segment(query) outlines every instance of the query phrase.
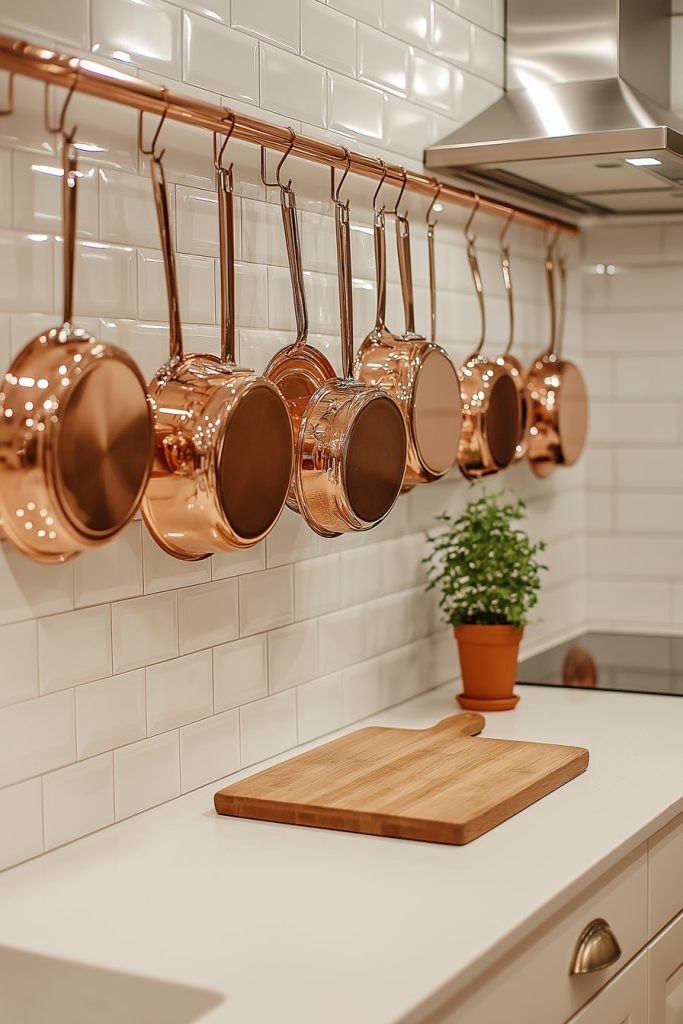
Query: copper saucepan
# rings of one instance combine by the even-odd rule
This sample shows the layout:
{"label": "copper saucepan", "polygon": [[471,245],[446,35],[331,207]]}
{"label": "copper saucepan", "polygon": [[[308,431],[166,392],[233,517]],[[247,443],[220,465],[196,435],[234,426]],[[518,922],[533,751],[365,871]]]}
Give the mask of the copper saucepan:
{"label": "copper saucepan", "polygon": [[[232,166],[225,168],[216,155],[216,142],[214,138],[219,220],[221,303],[221,355],[184,354],[174,253],[162,156],[148,149],[164,261],[169,309],[170,357],[149,385],[155,413],[155,454],[153,471],[142,508],[146,525],[157,543],[170,554],[186,560],[202,559],[212,553],[252,547],[273,528],[284,506],[290,482],[293,457],[293,436],[286,403],[273,383],[251,370],[235,366],[234,227]],[[221,150],[221,156],[234,126],[234,116]]]}
{"label": "copper saucepan", "polygon": [[503,362],[483,356],[482,351],[486,335],[486,324],[483,288],[476,249],[476,237],[470,233],[471,224],[479,205],[479,196],[476,201],[465,228],[468,259],[480,310],[481,330],[479,343],[459,371],[463,409],[463,424],[458,455],[458,464],[464,476],[469,479],[484,477],[506,468],[513,460],[520,430],[520,404],[517,389],[509,369]]}
{"label": "copper saucepan", "polygon": [[[384,207],[378,208],[377,198],[386,174],[386,166],[373,202],[375,252],[377,283],[376,324],[361,346],[354,363],[354,373],[357,379],[371,386],[381,388],[396,399],[400,406],[406,423],[408,442],[407,464],[403,490],[409,490],[418,483],[428,483],[441,477],[455,464],[461,425],[460,389],[456,370],[444,349],[415,331],[409,225],[407,215],[398,215],[398,202],[395,208],[399,264],[405,319],[405,333],[400,336],[393,335],[385,325],[386,299],[386,244]],[[405,172],[402,193],[406,180]]]}
{"label": "copper saucepan", "polygon": [[[367,530],[379,524],[392,508],[400,492],[405,470],[407,439],[402,413],[396,402],[381,389],[366,386],[353,378],[353,327],[349,205],[339,200],[339,188],[335,193],[332,171],[332,194],[335,210],[342,358],[342,376],[328,378],[310,395],[297,422],[296,453],[293,478],[295,506],[315,532],[330,538],[345,532]],[[277,382],[281,379],[290,357],[277,355],[268,371]],[[294,245],[287,248],[294,252],[293,281],[299,277],[301,261],[297,235],[293,234]],[[295,214],[292,196],[283,207],[286,232]],[[299,395],[305,397],[306,380],[302,380]],[[281,186],[283,196],[292,188]],[[351,160],[347,151],[347,171]],[[289,376],[290,388],[295,379]],[[302,283],[300,294],[305,298]]]}
{"label": "copper saucepan", "polygon": [[509,215],[500,236],[501,268],[509,308],[509,334],[507,346],[499,360],[508,369],[516,387],[520,405],[520,428],[513,460],[515,462],[523,459],[527,450],[530,425],[530,399],[528,394],[526,372],[521,362],[512,352],[515,334],[514,305],[510,261],[510,249],[506,240],[508,231],[516,212],[514,208]]}
{"label": "copper saucepan", "polygon": [[558,465],[571,466],[578,460],[584,448],[588,426],[588,398],[583,375],[574,363],[561,357],[560,352],[563,334],[566,303],[566,264],[561,256],[557,262],[561,289],[559,319],[557,312],[554,275],[556,238],[547,248],[545,264],[550,310],[550,342],[548,347],[535,361],[529,370],[527,386],[531,404],[531,422],[527,455],[533,471],[538,477],[547,477]]}
{"label": "copper saucepan", "polygon": [[40,562],[63,562],[86,548],[107,542],[123,529],[138,508],[150,472],[153,440],[152,414],[142,375],[133,360],[123,351],[72,325],[78,176],[77,155],[73,144],[76,130],[64,131],[65,113],[75,86],[75,80],[61,113],[58,131],[62,138],[63,261],[63,324],[34,338],[13,361],[5,375],[0,394],[0,510],[4,532],[23,553]]}

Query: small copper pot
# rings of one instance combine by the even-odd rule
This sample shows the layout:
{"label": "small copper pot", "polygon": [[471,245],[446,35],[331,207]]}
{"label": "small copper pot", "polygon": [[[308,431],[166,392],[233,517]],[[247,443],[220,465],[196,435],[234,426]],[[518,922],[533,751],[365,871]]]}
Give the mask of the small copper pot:
{"label": "small copper pot", "polygon": [[561,257],[558,262],[561,291],[560,314],[558,319],[554,277],[554,243],[548,247],[545,263],[550,308],[551,336],[549,346],[533,363],[528,373],[527,388],[531,406],[528,457],[533,472],[540,477],[548,477],[558,465],[571,466],[578,460],[585,446],[588,427],[588,398],[583,376],[575,363],[562,358],[558,351],[562,341],[566,301],[566,263]]}
{"label": "small copper pot", "polygon": [[473,479],[484,477],[506,468],[514,459],[519,436],[521,415],[519,393],[510,368],[503,359],[489,359],[481,354],[486,332],[484,296],[474,236],[469,233],[469,227],[478,206],[478,199],[465,230],[467,245],[467,253],[480,311],[481,333],[478,345],[462,366],[459,372],[463,410],[463,424],[458,455],[459,468],[466,478]]}
{"label": "small copper pot", "polygon": [[[345,532],[367,530],[379,524],[392,508],[401,490],[406,461],[406,433],[401,411],[396,402],[381,389],[369,387],[353,379],[351,372],[353,361],[353,325],[349,209],[334,192],[342,351],[342,378],[325,370],[325,358],[305,343],[307,319],[294,196],[290,185],[283,186],[278,177],[299,333],[295,343],[275,356],[266,372],[279,386],[285,388],[296,433],[296,451],[290,506],[300,513],[312,529],[321,536],[332,537]],[[310,387],[321,370],[325,375],[311,394]]]}
{"label": "small copper pot", "polygon": [[0,395],[0,511],[5,535],[25,554],[40,562],[62,562],[85,549],[109,541],[124,528],[138,508],[151,468],[153,435],[152,414],[142,375],[128,354],[72,325],[78,170],[72,135],[63,134],[64,305],[63,324],[34,338],[16,357],[5,374]]}
{"label": "small copper pot", "polygon": [[377,287],[377,308],[374,328],[363,342],[354,362],[354,376],[367,385],[381,388],[395,398],[402,410],[408,437],[407,462],[403,490],[407,491],[419,483],[427,483],[443,477],[456,462],[461,426],[460,388],[456,369],[444,349],[415,331],[409,223],[407,216],[396,214],[397,242],[406,331],[400,336],[393,335],[385,326],[386,300],[386,242],[384,209],[377,208],[375,196],[374,229]]}
{"label": "small copper pot", "polygon": [[214,552],[249,548],[262,539],[274,527],[284,506],[290,482],[293,457],[293,438],[287,407],[278,389],[262,375],[235,365],[233,172],[217,164],[221,283],[221,355],[184,355],[174,254],[162,158],[153,155],[150,165],[166,274],[170,327],[170,358],[149,384],[155,413],[155,455],[152,475],[142,507],[145,522],[156,542],[168,553],[186,560],[202,559]]}

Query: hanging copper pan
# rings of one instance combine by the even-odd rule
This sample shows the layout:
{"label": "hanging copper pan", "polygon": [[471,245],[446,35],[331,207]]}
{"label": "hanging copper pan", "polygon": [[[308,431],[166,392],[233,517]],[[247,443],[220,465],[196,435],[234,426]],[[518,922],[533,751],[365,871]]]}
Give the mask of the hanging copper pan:
{"label": "hanging copper pan", "polygon": [[545,265],[550,311],[550,342],[548,347],[533,363],[528,373],[528,391],[531,403],[531,422],[527,455],[533,471],[538,477],[547,477],[558,465],[571,466],[578,460],[584,448],[588,429],[588,399],[583,375],[574,363],[561,357],[560,353],[564,328],[566,301],[566,264],[561,256],[557,262],[560,281],[560,310],[558,319],[554,276],[556,238],[547,248]]}
{"label": "hanging copper pan", "polygon": [[514,455],[513,461],[520,461],[526,455],[530,425],[530,400],[527,388],[526,372],[521,362],[511,351],[514,341],[514,307],[511,272],[510,267],[510,250],[506,240],[508,231],[516,212],[514,208],[509,215],[500,237],[501,267],[504,284],[508,302],[509,316],[509,336],[507,346],[504,352],[497,362],[501,362],[508,369],[516,387],[520,405],[520,428]]}
{"label": "hanging copper pan", "polygon": [[418,483],[427,483],[442,477],[455,464],[461,425],[460,389],[456,370],[444,349],[415,331],[409,225],[407,215],[398,214],[398,206],[406,181],[405,169],[403,186],[395,209],[399,266],[405,318],[405,333],[400,336],[393,335],[385,326],[386,298],[386,244],[384,207],[378,208],[377,197],[386,176],[386,168],[383,164],[383,175],[373,201],[375,252],[377,283],[377,309],[375,326],[361,346],[354,363],[354,373],[357,379],[370,386],[382,388],[399,403],[406,423],[408,442],[407,463],[403,491],[409,490]]}
{"label": "hanging copper pan", "polygon": [[[342,358],[342,376],[328,378],[310,395],[297,422],[296,453],[293,478],[295,506],[315,532],[322,536],[331,537],[350,531],[364,531],[379,524],[392,508],[400,492],[405,470],[407,439],[402,413],[396,402],[381,389],[368,387],[353,379],[353,324],[349,205],[339,199],[339,189],[335,192],[332,171],[332,194],[335,210]],[[291,357],[280,353],[267,372],[273,372],[275,382],[280,381]],[[295,235],[293,279],[300,275],[300,255]],[[282,209],[287,210],[286,227],[294,215],[293,196]],[[303,379],[295,409],[299,407],[307,381]],[[347,173],[351,157],[347,152]],[[290,387],[296,379],[290,375]],[[291,184],[280,188],[291,190]],[[300,294],[305,299],[302,283]]]}
{"label": "hanging copper pan", "polygon": [[56,129],[62,136],[63,261],[63,324],[34,338],[14,360],[5,375],[0,393],[0,513],[5,534],[23,553],[40,562],[62,562],[85,549],[109,541],[128,523],[139,505],[151,466],[153,435],[152,415],[143,379],[134,361],[123,351],[72,325],[78,176],[75,129],[68,133],[64,130],[65,113],[75,85],[74,81]]}
{"label": "hanging copper pan", "polygon": [[221,304],[221,355],[184,354],[173,245],[162,156],[148,149],[165,268],[169,310],[170,357],[149,385],[155,413],[155,454],[153,472],[142,507],[145,523],[161,548],[181,559],[197,560],[214,552],[248,548],[260,541],[275,525],[283,508],[290,483],[293,457],[293,437],[286,404],[274,384],[254,371],[235,366],[234,227],[232,168],[221,165],[221,156],[233,128],[229,129],[218,158],[214,141],[219,221]]}
{"label": "hanging copper pan", "polygon": [[482,356],[482,351],[486,335],[486,324],[483,288],[476,249],[476,237],[470,233],[470,227],[479,205],[479,197],[476,201],[465,228],[468,259],[480,310],[481,330],[479,343],[459,371],[463,409],[463,424],[458,455],[458,464],[464,476],[469,479],[484,477],[506,468],[514,458],[520,427],[520,404],[517,389],[508,367],[499,361]]}

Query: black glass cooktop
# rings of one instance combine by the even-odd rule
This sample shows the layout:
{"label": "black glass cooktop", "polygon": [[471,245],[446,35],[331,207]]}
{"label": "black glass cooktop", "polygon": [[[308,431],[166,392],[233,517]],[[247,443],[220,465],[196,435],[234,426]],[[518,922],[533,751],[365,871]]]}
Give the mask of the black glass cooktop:
{"label": "black glass cooktop", "polygon": [[621,691],[683,696],[683,637],[606,633],[587,633],[520,662],[518,670],[518,682],[527,684],[568,686]]}

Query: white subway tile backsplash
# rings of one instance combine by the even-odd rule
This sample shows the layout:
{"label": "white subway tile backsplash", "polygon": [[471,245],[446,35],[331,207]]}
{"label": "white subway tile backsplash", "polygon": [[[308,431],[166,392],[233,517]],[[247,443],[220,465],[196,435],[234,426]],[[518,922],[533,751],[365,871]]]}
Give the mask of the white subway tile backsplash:
{"label": "white subway tile backsplash", "polygon": [[7,707],[0,710],[0,787],[5,786],[73,762],[76,754],[74,715],[74,698],[73,689],[40,697]]}
{"label": "white subway tile backsplash", "polygon": [[110,675],[112,670],[111,629],[110,609],[107,604],[42,618],[38,622],[38,648],[41,692],[47,693],[62,689]]}
{"label": "white subway tile backsplash", "polygon": [[179,79],[181,70],[180,33],[181,10],[161,0],[91,0],[91,24],[92,48],[95,53],[115,58],[126,65],[130,64]]}
{"label": "white subway tile backsplash", "polygon": [[450,65],[414,51],[411,54],[410,95],[413,101],[444,111],[450,114],[454,114],[453,70]]}
{"label": "white subway tile backsplash", "polygon": [[316,536],[307,525],[301,516],[285,508],[276,526],[266,539],[266,550],[267,564],[269,568],[279,566],[304,559],[314,557],[318,552],[318,540]]}
{"label": "white subway tile backsplash", "polygon": [[[75,278],[75,304],[78,321],[84,316],[126,318],[136,316],[138,311],[135,249],[128,246],[116,246],[96,241],[82,241],[77,243]],[[63,253],[61,240],[57,240],[55,247],[56,264],[55,271],[55,296],[60,297],[62,293],[62,268]]]}
{"label": "white subway tile backsplash", "polygon": [[380,90],[360,82],[356,82],[341,75],[331,72],[328,77],[328,91],[327,124],[331,130],[354,139],[377,143],[381,142],[383,137],[386,97]]}
{"label": "white subway tile backsplash", "polygon": [[74,591],[76,608],[138,596],[143,592],[141,523],[135,520],[121,534],[105,545],[87,550],[74,561]]}
{"label": "white subway tile backsplash", "polygon": [[308,619],[337,610],[341,606],[342,598],[341,571],[341,555],[336,554],[298,562],[294,566],[295,616],[297,620]]}
{"label": "white subway tile backsplash", "polygon": [[193,560],[184,561],[166,553],[156,542],[144,527],[142,537],[145,592],[149,594],[209,582],[211,578],[211,564],[209,559]]}
{"label": "white subway tile backsplash", "polygon": [[0,545],[0,576],[4,583],[0,590],[0,624],[10,623],[43,615],[58,613],[73,608],[73,563],[69,562],[55,565],[44,565],[30,561],[22,555],[7,542]]}
{"label": "white subway tile backsplash", "polygon": [[239,711],[236,709],[213,715],[211,718],[180,728],[181,790],[186,792],[221,778],[239,769],[240,759]]}
{"label": "white subway tile backsplash", "polygon": [[[177,217],[176,242],[178,251],[188,254],[218,258],[218,227],[217,198],[215,194],[205,190],[179,185],[176,188],[176,213]],[[235,214],[237,218],[239,204],[235,203]],[[237,243],[239,238],[238,230],[235,231]]]}
{"label": "white subway tile backsplash", "polygon": [[135,743],[114,751],[115,820],[120,820],[180,795],[179,731],[174,731]]}
{"label": "white subway tile backsplash", "polygon": [[268,267],[237,262],[235,268],[236,314],[237,322],[241,327],[268,327]]}
{"label": "white subway tile backsplash", "polygon": [[[62,234],[62,183],[63,173],[61,157],[55,158],[40,154],[16,151],[12,154],[14,186],[13,226],[19,230],[37,233]],[[98,193],[97,170],[80,163],[78,170],[78,196],[77,233],[79,237],[98,238]]]}
{"label": "white subway tile backsplash", "polygon": [[261,201],[243,200],[243,209],[241,243],[242,247],[242,258],[245,262],[283,266],[287,266],[287,257],[281,210],[279,205]]}
{"label": "white subway tile backsplash", "polygon": [[408,89],[409,62],[410,52],[409,47],[400,41],[367,26],[358,25],[358,73],[359,77],[372,84],[404,96]]}
{"label": "white subway tile backsplash", "polygon": [[587,583],[587,613],[590,621],[598,626],[612,624],[623,626],[661,625],[662,621],[669,621],[671,614],[668,583],[658,582],[627,580],[611,580],[589,579]]}
{"label": "white subway tile backsplash", "polygon": [[191,13],[183,13],[183,81],[212,91],[228,97],[253,103],[259,103],[259,44],[257,40],[210,20]]}
{"label": "white subway tile backsplash", "polygon": [[266,44],[261,44],[261,84],[260,103],[265,109],[321,127],[325,127],[325,107],[326,71],[314,63]]}
{"label": "white subway tile backsplash", "polygon": [[[100,213],[99,236],[102,241],[124,244],[130,246],[159,246],[159,231],[151,184],[147,178],[109,168],[99,168],[100,186]],[[169,189],[170,207],[173,211],[172,189]]]}
{"label": "white subway tile backsplash", "polygon": [[46,851],[111,824],[114,820],[113,755],[109,752],[50,773],[44,777],[43,786],[45,842]]}
{"label": "white subway tile backsplash", "polygon": [[503,38],[484,29],[474,26],[473,31],[473,37],[471,55],[471,70],[475,73],[499,86],[503,87],[505,80],[505,44]]}
{"label": "white subway tile backsplash", "polygon": [[330,7],[362,22],[379,27],[381,24],[381,14],[382,0],[327,0]]}
{"label": "white subway tile backsplash", "polygon": [[342,674],[338,672],[297,686],[297,707],[299,734],[299,742],[306,742],[342,727],[344,723],[344,702],[342,682]]}
{"label": "white subway tile backsplash", "polygon": [[[182,317],[187,321],[200,324],[214,324],[216,319],[215,270],[214,261],[207,258],[178,253],[176,263]],[[139,250],[139,316],[145,320],[165,320],[168,315],[168,310],[162,254],[151,250]],[[130,315],[116,312],[111,315]]]}
{"label": "white subway tile backsplash", "polygon": [[379,658],[363,662],[346,669],[342,673],[344,723],[348,724],[377,713],[381,708],[380,673]]}
{"label": "white subway tile backsplash", "polygon": [[340,556],[341,564],[342,604],[347,607],[369,601],[380,595],[380,565],[381,549],[376,545],[367,547],[357,548],[343,552]]}
{"label": "white subway tile backsplash", "polygon": [[239,599],[240,633],[243,636],[288,624],[293,621],[293,572],[291,566],[280,567],[242,576],[239,581]]}
{"label": "white subway tile backsplash", "polygon": [[164,732],[209,716],[213,713],[212,651],[205,650],[148,667],[146,673],[147,715],[147,730],[149,735]]}
{"label": "white subway tile backsplash", "polygon": [[271,693],[286,689],[316,677],[318,673],[318,641],[316,621],[311,620],[271,631],[268,636],[269,689]]}
{"label": "white subway tile backsplash", "polygon": [[138,669],[77,687],[75,691],[77,750],[79,759],[92,757],[97,754],[142,739],[146,734],[145,669]]}
{"label": "white subway tile backsplash", "polygon": [[296,691],[292,689],[244,705],[240,708],[241,762],[244,767],[275,755],[296,745],[297,741],[297,714]]}
{"label": "white subway tile backsplash", "polygon": [[642,421],[646,419],[650,434],[656,445],[675,444],[678,439],[678,421],[676,404],[671,401],[656,402],[652,401],[639,403],[639,417],[633,416],[633,403],[625,401],[594,402],[590,411],[590,438],[592,442],[600,444],[637,444],[642,438]]}
{"label": "white subway tile backsplash", "polygon": [[238,609],[238,581],[232,577],[198,586],[185,587],[178,592],[179,653],[183,654],[224,643],[237,638],[239,634]]}
{"label": "white subway tile backsplash", "polygon": [[268,659],[266,634],[259,634],[213,648],[214,708],[216,713],[265,697],[268,692]]}
{"label": "white subway tile backsplash", "polygon": [[473,37],[472,25],[469,21],[438,3],[433,3],[431,49],[434,54],[442,59],[465,68],[469,65],[472,53]]}
{"label": "white subway tile backsplash", "polygon": [[402,39],[423,49],[427,48],[430,34],[431,12],[431,0],[384,0],[382,24],[385,33]]}
{"label": "white subway tile backsplash", "polygon": [[37,32],[44,37],[52,38],[80,48],[88,48],[88,0],[62,0],[57,6],[50,0],[34,0],[29,4],[14,0],[8,0],[3,4],[2,21],[9,27],[18,31],[27,31],[32,35]]}
{"label": "white subway tile backsplash", "polygon": [[230,552],[222,552],[214,554],[212,558],[212,576],[214,580],[237,576],[265,568],[266,563],[265,552],[265,540],[249,548],[242,550]]}
{"label": "white subway tile backsplash", "polygon": [[3,667],[2,678],[0,685],[0,707],[27,700],[38,695],[39,686],[38,677],[37,628],[35,620],[30,620],[0,627],[0,663]]}
{"label": "white subway tile backsplash", "polygon": [[0,819],[3,823],[3,827],[0,831],[0,871],[42,853],[44,849],[43,836],[42,782],[40,778],[36,778],[0,790]]}
{"label": "white subway tile backsplash", "polygon": [[301,0],[301,54],[329,69],[353,76],[356,70],[356,22],[345,15],[337,12],[317,0]]}
{"label": "white subway tile backsplash", "polygon": [[351,607],[320,617],[317,621],[318,627],[319,671],[325,675],[350,666],[364,660],[368,656],[367,629],[367,609],[362,607]]}
{"label": "white subway tile backsplash", "polygon": [[231,0],[231,25],[236,28],[295,53],[299,51],[301,13],[300,0],[279,0],[275,5],[267,0]]}
{"label": "white subway tile backsplash", "polygon": [[467,71],[455,67],[453,71],[454,101],[453,106],[450,112],[458,123],[465,123],[490,106],[503,95],[503,89],[499,86]]}
{"label": "white subway tile backsplash", "polygon": [[122,672],[178,656],[177,603],[177,595],[174,590],[120,602],[112,605],[113,672]]}
{"label": "white subway tile backsplash", "polygon": [[0,229],[0,265],[3,269],[0,279],[0,308],[6,311],[17,311],[50,312],[54,310],[54,240],[45,233],[24,233]]}

